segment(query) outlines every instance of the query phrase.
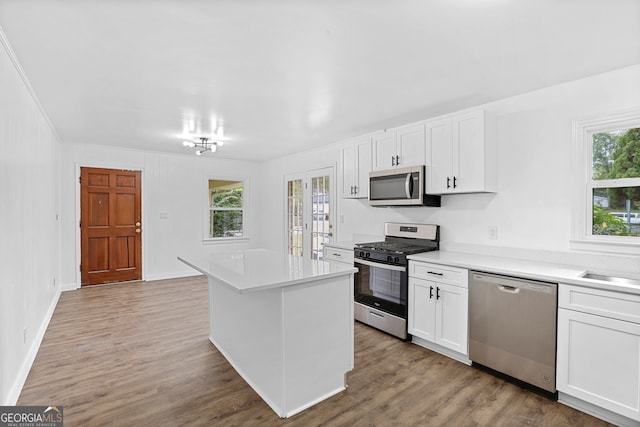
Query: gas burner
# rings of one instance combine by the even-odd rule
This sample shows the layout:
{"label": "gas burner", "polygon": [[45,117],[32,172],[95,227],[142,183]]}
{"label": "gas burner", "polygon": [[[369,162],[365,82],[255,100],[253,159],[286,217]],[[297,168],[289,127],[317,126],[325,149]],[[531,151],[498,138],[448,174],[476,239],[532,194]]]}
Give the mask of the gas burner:
{"label": "gas burner", "polygon": [[398,241],[381,241],[377,242],[372,242],[356,244],[356,247],[360,249],[364,249],[401,254],[411,254],[430,251],[438,249],[432,246],[417,244],[397,242]]}

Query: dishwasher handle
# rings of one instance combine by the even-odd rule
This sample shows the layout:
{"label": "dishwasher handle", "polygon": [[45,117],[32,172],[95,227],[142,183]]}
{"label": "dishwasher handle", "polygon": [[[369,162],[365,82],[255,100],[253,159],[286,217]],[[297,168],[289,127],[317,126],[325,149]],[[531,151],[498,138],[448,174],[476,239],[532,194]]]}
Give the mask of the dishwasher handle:
{"label": "dishwasher handle", "polygon": [[488,273],[473,271],[470,274],[471,287],[475,281],[476,284],[482,284],[491,286],[496,285],[500,291],[507,293],[511,293],[515,294],[521,291],[528,292],[538,292],[548,294],[557,294],[557,283],[546,282],[509,276],[504,276]]}
{"label": "dishwasher handle", "polygon": [[520,292],[520,288],[512,286],[506,285],[497,284],[498,289],[503,292],[514,294],[518,294]]}

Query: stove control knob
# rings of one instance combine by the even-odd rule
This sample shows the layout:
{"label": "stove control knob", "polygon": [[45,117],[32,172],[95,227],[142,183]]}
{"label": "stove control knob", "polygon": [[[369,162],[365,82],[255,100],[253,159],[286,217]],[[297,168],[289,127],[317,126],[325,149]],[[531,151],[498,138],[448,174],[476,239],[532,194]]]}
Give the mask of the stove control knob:
{"label": "stove control knob", "polygon": [[363,251],[359,251],[358,254],[359,257],[363,257],[364,256],[364,252]]}
{"label": "stove control knob", "polygon": [[365,258],[370,258],[370,254],[368,251],[365,255]]}
{"label": "stove control knob", "polygon": [[396,263],[399,263],[399,257],[395,257],[394,260]]}
{"label": "stove control knob", "polygon": [[393,257],[391,256],[387,256],[387,259],[386,257],[387,262],[391,262],[389,263],[393,262]]}

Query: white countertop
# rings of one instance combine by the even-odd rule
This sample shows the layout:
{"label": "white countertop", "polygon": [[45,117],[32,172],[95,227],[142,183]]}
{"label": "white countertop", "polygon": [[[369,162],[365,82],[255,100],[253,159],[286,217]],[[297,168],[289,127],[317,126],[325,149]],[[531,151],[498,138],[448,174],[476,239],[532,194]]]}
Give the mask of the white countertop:
{"label": "white countertop", "polygon": [[228,253],[211,255],[178,256],[178,259],[200,272],[225,284],[240,293],[253,292],[296,285],[338,276],[355,273],[358,269],[346,264],[305,259],[265,249],[250,249]]}
{"label": "white countertop", "polygon": [[[589,269],[576,266],[549,263],[467,253],[445,251],[441,250],[407,256],[411,260],[429,262],[487,272],[545,281],[575,285],[640,295],[640,285],[627,284],[582,278]],[[593,271],[597,273],[616,276],[615,272],[599,271]],[[623,275],[632,279],[640,280],[640,278]]]}

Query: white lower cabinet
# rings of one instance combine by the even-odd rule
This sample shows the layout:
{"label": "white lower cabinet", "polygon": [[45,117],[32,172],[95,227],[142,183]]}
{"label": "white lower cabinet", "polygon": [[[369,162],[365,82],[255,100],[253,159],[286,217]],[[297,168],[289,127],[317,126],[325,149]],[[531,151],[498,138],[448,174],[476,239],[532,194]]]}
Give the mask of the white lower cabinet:
{"label": "white lower cabinet", "polygon": [[[414,342],[457,359],[465,363],[470,363],[468,359],[468,270],[434,265],[426,263],[411,261],[408,287],[408,331],[414,338]],[[430,279],[437,276],[438,280]]]}
{"label": "white lower cabinet", "polygon": [[607,411],[628,418],[631,422],[615,419],[613,421],[622,425],[633,425],[640,420],[640,320],[640,296],[561,284],[559,295],[558,326],[557,389],[561,393],[559,400],[564,400],[562,393],[576,400],[567,399],[571,405],[582,409],[582,402],[604,409],[603,418],[610,418]]}

